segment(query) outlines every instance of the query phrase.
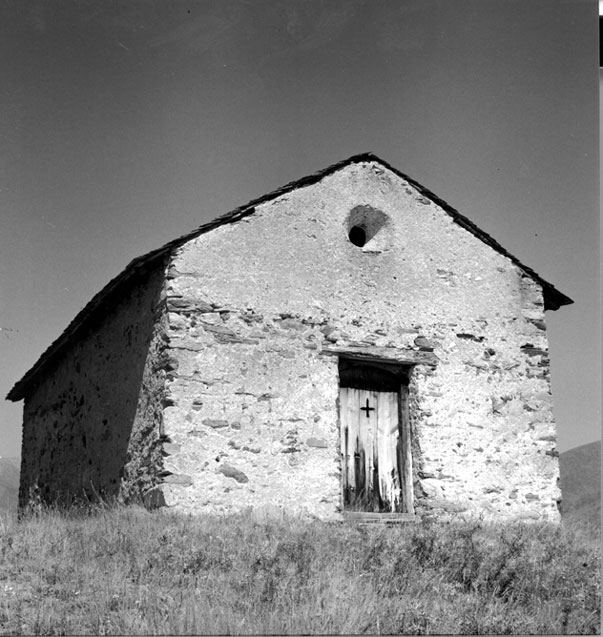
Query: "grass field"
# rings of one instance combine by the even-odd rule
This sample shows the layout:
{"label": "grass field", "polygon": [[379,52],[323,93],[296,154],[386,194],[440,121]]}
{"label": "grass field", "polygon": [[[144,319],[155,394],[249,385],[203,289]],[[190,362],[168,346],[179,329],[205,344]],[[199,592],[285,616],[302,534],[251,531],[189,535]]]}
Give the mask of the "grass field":
{"label": "grass field", "polygon": [[600,632],[600,545],[579,530],[537,524],[493,526],[478,523],[414,524],[381,528],[311,522],[290,518],[261,523],[248,516],[193,517],[134,508],[106,508],[68,513],[40,509],[19,522],[4,519],[0,524],[0,634],[315,634],[326,633],[393,634],[591,634]]}

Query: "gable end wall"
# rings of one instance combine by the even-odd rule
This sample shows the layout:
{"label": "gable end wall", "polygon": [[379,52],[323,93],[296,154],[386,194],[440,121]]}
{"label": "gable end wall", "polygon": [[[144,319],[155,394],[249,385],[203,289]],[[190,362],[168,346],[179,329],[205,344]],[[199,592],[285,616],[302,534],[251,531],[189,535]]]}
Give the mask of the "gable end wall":
{"label": "gable end wall", "polygon": [[[170,355],[174,363],[166,385],[168,406],[164,413],[166,475],[161,490],[168,505],[190,512],[221,512],[266,506],[336,518],[341,510],[341,461],[339,431],[337,358],[326,349],[376,348],[383,353],[429,351],[437,358],[437,365],[415,364],[411,373],[410,394],[415,512],[425,514],[479,513],[497,518],[558,519],[558,466],[550,389],[548,349],[541,287],[509,260],[454,223],[448,215],[402,180],[381,167],[354,164],[320,182],[261,205],[254,214],[235,225],[220,227],[187,243],[175,252],[168,269],[167,298]],[[384,214],[388,221],[372,243],[360,248],[349,243],[346,224],[351,212],[360,216],[370,207]]]}

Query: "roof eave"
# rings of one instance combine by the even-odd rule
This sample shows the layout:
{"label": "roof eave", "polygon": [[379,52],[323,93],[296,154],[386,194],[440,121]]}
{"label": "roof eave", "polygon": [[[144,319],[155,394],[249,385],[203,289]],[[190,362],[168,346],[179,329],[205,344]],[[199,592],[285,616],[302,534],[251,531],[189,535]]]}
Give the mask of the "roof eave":
{"label": "roof eave", "polygon": [[103,304],[111,294],[131,279],[140,271],[162,257],[166,257],[174,250],[186,242],[219,226],[235,222],[254,213],[257,206],[272,200],[295,189],[311,185],[342,168],[355,163],[370,162],[378,163],[409,183],[422,194],[454,218],[455,222],[497,251],[508,258],[542,286],[545,305],[545,310],[555,310],[562,306],[574,303],[571,299],[557,290],[554,286],[543,279],[534,271],[505,250],[499,243],[452,207],[429,190],[371,152],[365,152],[340,161],[312,174],[289,183],[248,203],[203,224],[191,232],[169,242],[163,246],[131,261],[126,268],[98,292],[76,316],[64,331],[42,354],[38,360],[13,387],[7,395],[5,399],[15,402],[24,398],[28,389],[38,375],[55,360],[67,342],[94,317],[95,313]]}
{"label": "roof eave", "polygon": [[559,291],[552,285],[538,277],[539,281],[543,287],[544,307],[545,311],[550,310],[554,311],[565,305],[569,305],[575,303],[572,299]]}

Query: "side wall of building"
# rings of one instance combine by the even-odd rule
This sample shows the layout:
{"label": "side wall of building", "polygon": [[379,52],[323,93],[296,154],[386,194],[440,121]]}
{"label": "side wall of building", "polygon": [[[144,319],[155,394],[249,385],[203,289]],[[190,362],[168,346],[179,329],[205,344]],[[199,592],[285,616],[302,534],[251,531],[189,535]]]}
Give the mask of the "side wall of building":
{"label": "side wall of building", "polygon": [[76,498],[114,497],[121,493],[124,500],[137,498],[156,483],[161,469],[161,448],[160,443],[164,376],[163,363],[165,320],[163,291],[165,264],[158,264],[150,271],[135,277],[126,290],[121,290],[119,298],[110,300],[97,313],[97,320],[76,336],[36,387],[25,397],[20,492],[20,505],[25,505],[34,491],[45,501],[68,502]]}
{"label": "side wall of building", "polygon": [[[422,513],[478,512],[500,517],[557,519],[558,474],[541,288],[508,259],[453,222],[450,216],[393,173],[369,163],[351,165],[318,182],[259,206],[255,213],[235,224],[222,226],[185,244],[172,258],[166,289],[172,364],[167,383],[169,405],[164,412],[167,475],[162,490],[167,504],[190,512],[219,512],[267,505],[329,517],[336,516],[341,506],[337,359],[328,349],[380,348],[380,352],[433,351],[436,366],[415,365],[411,374],[410,391],[415,511]],[[351,225],[365,226],[368,242],[361,248],[347,238]]]}

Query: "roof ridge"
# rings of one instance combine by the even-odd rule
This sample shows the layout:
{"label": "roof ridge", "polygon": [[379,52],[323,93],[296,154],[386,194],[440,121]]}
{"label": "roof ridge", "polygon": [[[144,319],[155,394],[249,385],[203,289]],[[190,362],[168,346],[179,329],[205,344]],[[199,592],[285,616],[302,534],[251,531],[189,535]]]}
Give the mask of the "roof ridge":
{"label": "roof ridge", "polygon": [[452,217],[455,222],[511,261],[542,286],[545,299],[545,309],[556,309],[573,301],[506,250],[492,237],[481,229],[470,220],[418,182],[397,169],[371,151],[365,151],[334,163],[316,172],[288,183],[272,191],[254,199],[199,226],[195,229],[168,242],[162,246],[131,260],[121,272],[113,278],[83,307],[60,335],[49,346],[41,355],[37,361],[12,388],[6,396],[7,400],[17,401],[23,398],[27,387],[37,374],[52,361],[74,334],[84,326],[102,304],[108,301],[117,290],[139,272],[147,269],[151,265],[188,241],[225,224],[234,223],[255,212],[256,207],[291,191],[311,185],[351,164],[365,162],[376,162],[406,181],[419,192],[441,208]]}

